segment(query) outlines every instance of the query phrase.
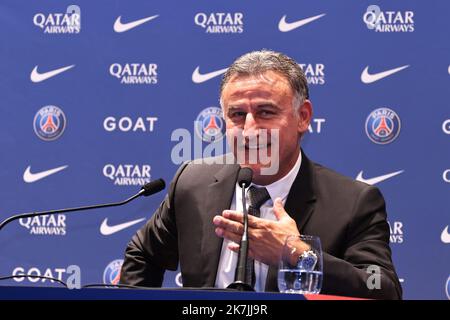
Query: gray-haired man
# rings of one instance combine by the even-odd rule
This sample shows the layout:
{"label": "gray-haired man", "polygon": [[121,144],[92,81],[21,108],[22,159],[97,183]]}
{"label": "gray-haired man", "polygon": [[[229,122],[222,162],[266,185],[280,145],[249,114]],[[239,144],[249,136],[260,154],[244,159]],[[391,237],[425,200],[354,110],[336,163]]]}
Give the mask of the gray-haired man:
{"label": "gray-haired man", "polygon": [[[391,258],[389,234],[384,200],[377,188],[344,177],[309,160],[300,148],[300,139],[307,130],[312,116],[312,105],[309,98],[306,78],[296,62],[282,53],[265,50],[244,54],[233,63],[223,77],[220,93],[220,99],[226,124],[227,138],[236,158],[245,159],[238,163],[206,164],[200,160],[182,165],[173,179],[167,197],[145,226],[135,234],[127,248],[120,283],[145,286],[161,286],[165,269],[175,270],[179,262],[182,274],[183,285],[189,287],[226,287],[233,281],[240,239],[243,231],[242,216],[241,189],[236,183],[239,167],[250,167],[254,173],[252,186],[266,189],[267,199],[259,208],[259,217],[249,216],[250,255],[254,259],[255,289],[259,291],[277,291],[277,265],[283,243],[288,235],[308,234],[320,237],[324,253],[324,271],[322,293],[351,296],[394,299],[401,298],[402,291]],[[379,289],[368,289],[367,280],[371,275],[366,268],[377,265],[381,271]],[[265,152],[273,162],[248,161],[251,152]],[[273,145],[270,139],[260,137],[262,131],[278,135],[277,143]],[[269,175],[263,170],[272,165],[276,160],[279,169]]]}

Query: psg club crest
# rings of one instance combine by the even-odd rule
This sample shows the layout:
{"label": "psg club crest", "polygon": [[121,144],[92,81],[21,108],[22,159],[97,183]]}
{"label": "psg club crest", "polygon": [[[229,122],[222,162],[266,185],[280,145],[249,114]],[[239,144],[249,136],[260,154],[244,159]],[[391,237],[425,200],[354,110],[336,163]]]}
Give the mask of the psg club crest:
{"label": "psg club crest", "polygon": [[33,122],[34,130],[37,136],[41,139],[46,141],[50,141],[58,139],[63,133],[67,123],[65,115],[61,109],[55,106],[45,106],[40,109],[36,114]]}
{"label": "psg club crest", "polygon": [[212,142],[221,140],[224,136],[225,132],[225,127],[224,123],[223,114],[221,108],[215,107],[210,107],[204,109],[198,116],[195,122],[195,129],[197,136],[201,139],[206,142]]}
{"label": "psg club crest", "polygon": [[124,260],[122,259],[116,259],[108,264],[104,271],[103,276],[103,283],[106,284],[113,284],[115,285],[119,283],[120,277],[120,271]]}
{"label": "psg club crest", "polygon": [[387,144],[392,142],[396,139],[400,132],[401,123],[398,115],[392,110],[388,108],[383,107],[375,110],[368,116],[366,120],[365,127],[366,133],[370,140],[377,144]]}

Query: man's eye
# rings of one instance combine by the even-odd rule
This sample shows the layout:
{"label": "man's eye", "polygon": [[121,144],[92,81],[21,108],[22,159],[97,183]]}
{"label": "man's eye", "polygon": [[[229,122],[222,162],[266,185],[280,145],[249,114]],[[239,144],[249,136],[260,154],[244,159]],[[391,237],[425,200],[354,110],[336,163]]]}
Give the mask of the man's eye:
{"label": "man's eye", "polygon": [[262,110],[260,113],[261,116],[271,116],[275,114],[275,112],[266,110]]}
{"label": "man's eye", "polygon": [[246,115],[245,112],[234,112],[233,113],[232,112],[230,116],[231,118],[244,117]]}

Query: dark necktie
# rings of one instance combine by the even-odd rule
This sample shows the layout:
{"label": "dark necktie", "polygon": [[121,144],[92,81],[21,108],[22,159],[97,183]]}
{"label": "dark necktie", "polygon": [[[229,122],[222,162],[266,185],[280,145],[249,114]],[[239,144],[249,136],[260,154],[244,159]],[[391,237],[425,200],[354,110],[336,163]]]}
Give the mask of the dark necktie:
{"label": "dark necktie", "polygon": [[[266,188],[260,187],[251,186],[247,193],[249,201],[248,214],[258,217],[260,217],[260,208],[266,201],[270,199],[270,196]],[[247,283],[251,283],[254,288],[256,279],[254,269],[254,260],[249,257],[247,263]]]}

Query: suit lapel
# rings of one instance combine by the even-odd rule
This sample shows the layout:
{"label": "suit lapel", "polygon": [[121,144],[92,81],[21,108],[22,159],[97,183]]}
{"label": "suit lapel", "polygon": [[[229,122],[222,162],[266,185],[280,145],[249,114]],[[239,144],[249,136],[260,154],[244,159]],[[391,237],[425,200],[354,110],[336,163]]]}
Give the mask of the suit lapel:
{"label": "suit lapel", "polygon": [[[285,205],[285,210],[296,222],[298,230],[299,230],[301,234],[304,227],[311,215],[313,211],[315,199],[314,188],[314,180],[313,165],[309,159],[305,155],[302,150],[302,161],[300,169],[288,195]],[[278,291],[277,279],[278,267],[270,266],[267,274],[265,291]]]}
{"label": "suit lapel", "polygon": [[222,169],[214,176],[216,181],[209,185],[206,197],[206,204],[205,219],[203,229],[202,246],[203,272],[205,276],[201,281],[204,281],[203,286],[210,287],[214,287],[223,240],[215,234],[215,227],[212,222],[214,215],[220,215],[222,211],[230,208],[235,189],[236,181],[239,170],[239,165],[224,165]]}
{"label": "suit lapel", "polygon": [[296,221],[298,229],[302,234],[303,227],[311,216],[313,209],[313,204],[315,200],[314,187],[314,181],[313,166],[310,160],[302,153],[302,163],[298,174],[292,186],[286,201],[285,208],[286,212]]}

